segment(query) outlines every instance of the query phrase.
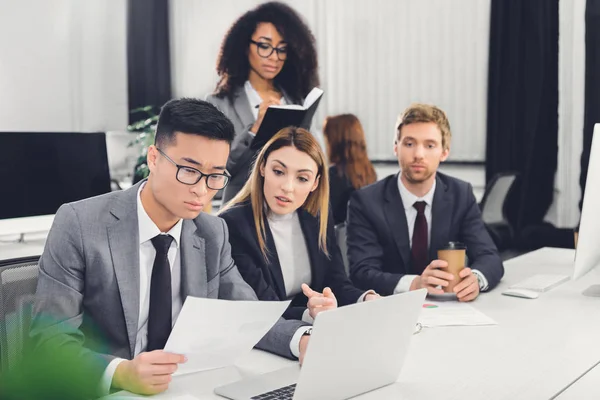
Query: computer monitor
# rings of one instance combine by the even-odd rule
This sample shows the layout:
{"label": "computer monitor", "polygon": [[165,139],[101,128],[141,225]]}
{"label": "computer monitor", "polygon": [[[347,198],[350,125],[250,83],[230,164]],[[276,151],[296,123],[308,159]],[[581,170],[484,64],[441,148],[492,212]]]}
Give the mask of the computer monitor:
{"label": "computer monitor", "polygon": [[111,188],[105,137],[105,133],[25,132],[0,132],[0,150],[3,154],[0,158],[0,184],[2,188],[0,192],[0,219],[15,218],[54,214],[62,204],[109,192]]}
{"label": "computer monitor", "polygon": [[[594,129],[589,162],[579,230],[573,275],[573,279],[578,279],[600,265],[600,246],[598,242],[600,235],[600,124],[596,124]],[[596,296],[600,297],[600,284],[591,287],[585,290],[584,294],[591,296]]]}

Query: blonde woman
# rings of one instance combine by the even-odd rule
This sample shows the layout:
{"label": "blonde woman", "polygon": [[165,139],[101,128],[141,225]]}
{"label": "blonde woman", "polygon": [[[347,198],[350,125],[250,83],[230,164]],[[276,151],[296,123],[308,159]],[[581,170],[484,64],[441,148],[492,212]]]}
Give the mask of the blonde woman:
{"label": "blonde woman", "polygon": [[310,132],[300,128],[288,127],[277,133],[264,147],[258,155],[249,179],[239,193],[224,208],[220,215],[228,223],[233,259],[244,279],[252,286],[260,300],[293,300],[283,318],[311,322],[318,313],[333,308],[379,297],[372,291],[364,292],[354,287],[345,272],[341,254],[336,242],[333,224],[329,211],[329,179],[324,155],[317,141]]}

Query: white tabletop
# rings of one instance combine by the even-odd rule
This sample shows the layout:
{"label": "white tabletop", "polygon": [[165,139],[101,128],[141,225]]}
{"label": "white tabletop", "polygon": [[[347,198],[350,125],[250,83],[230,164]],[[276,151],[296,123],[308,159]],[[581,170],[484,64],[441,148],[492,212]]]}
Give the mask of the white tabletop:
{"label": "white tabletop", "polygon": [[595,400],[600,399],[600,364],[598,364],[566,390],[555,399],[559,400]]}
{"label": "white tabletop", "polygon": [[33,237],[34,234],[30,234],[26,238],[24,242],[19,242],[14,238],[7,239],[3,238],[0,239],[0,261],[23,257],[38,256],[42,254],[46,240],[46,234],[41,235],[37,235],[37,237]]}
{"label": "white tabletop", "polygon": [[[408,356],[397,383],[358,397],[362,399],[461,399],[504,399],[519,400],[550,399],[578,379],[600,360],[600,347],[597,342],[600,335],[600,298],[585,297],[580,293],[592,283],[600,283],[600,271],[596,269],[580,280],[566,282],[534,300],[502,296],[501,291],[511,285],[537,273],[555,273],[571,275],[575,250],[545,248],[505,262],[506,274],[500,285],[490,293],[483,294],[471,304],[498,322],[496,326],[427,328],[413,338]],[[155,398],[173,398],[178,395],[188,394],[200,399],[222,399],[212,393],[214,387],[237,380],[241,377],[271,371],[293,363],[255,349],[234,367],[174,378],[169,390]]]}

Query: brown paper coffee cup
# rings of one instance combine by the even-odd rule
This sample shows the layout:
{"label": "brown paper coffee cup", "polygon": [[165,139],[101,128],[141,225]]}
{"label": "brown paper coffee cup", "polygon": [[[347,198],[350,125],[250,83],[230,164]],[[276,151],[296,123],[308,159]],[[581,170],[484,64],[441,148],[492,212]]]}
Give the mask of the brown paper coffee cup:
{"label": "brown paper coffee cup", "polygon": [[446,261],[448,264],[447,272],[453,274],[455,279],[449,282],[448,286],[443,288],[444,292],[448,293],[452,293],[455,286],[462,280],[459,276],[460,271],[465,268],[466,254],[466,247],[464,244],[457,242],[449,242],[448,245],[443,248],[438,250],[438,259]]}

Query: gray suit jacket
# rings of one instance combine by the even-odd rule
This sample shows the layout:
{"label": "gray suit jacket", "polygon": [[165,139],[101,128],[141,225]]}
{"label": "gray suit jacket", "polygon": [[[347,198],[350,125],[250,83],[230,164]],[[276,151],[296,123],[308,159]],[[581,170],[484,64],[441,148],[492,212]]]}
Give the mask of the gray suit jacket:
{"label": "gray suit jacket", "polygon": [[[235,91],[232,102],[227,97],[221,98],[214,95],[207,95],[206,100],[214,105],[220,110],[233,122],[235,129],[235,137],[232,143],[229,158],[227,164],[227,169],[232,177],[223,194],[223,202],[225,203],[235,196],[241,189],[244,185],[250,173],[253,161],[255,157],[255,152],[250,148],[253,138],[249,131],[256,121],[251,109],[250,103],[246,95],[243,85]],[[287,104],[294,104],[294,102],[283,90],[283,94]]]}
{"label": "gray suit jacket", "polygon": [[[57,213],[39,264],[40,269],[33,320],[30,334],[35,343],[58,347],[62,351],[68,348],[76,352],[81,362],[97,365],[98,380],[108,364],[114,357],[133,359],[138,326],[139,302],[139,240],[137,212],[137,194],[140,183],[125,191],[115,192],[61,206]],[[255,293],[242,278],[232,260],[226,224],[220,218],[201,213],[195,220],[183,220],[181,240],[181,290],[183,298],[190,296],[236,300],[257,300]],[[281,319],[256,346],[289,358],[293,358],[289,348],[290,339],[303,322]]]}

